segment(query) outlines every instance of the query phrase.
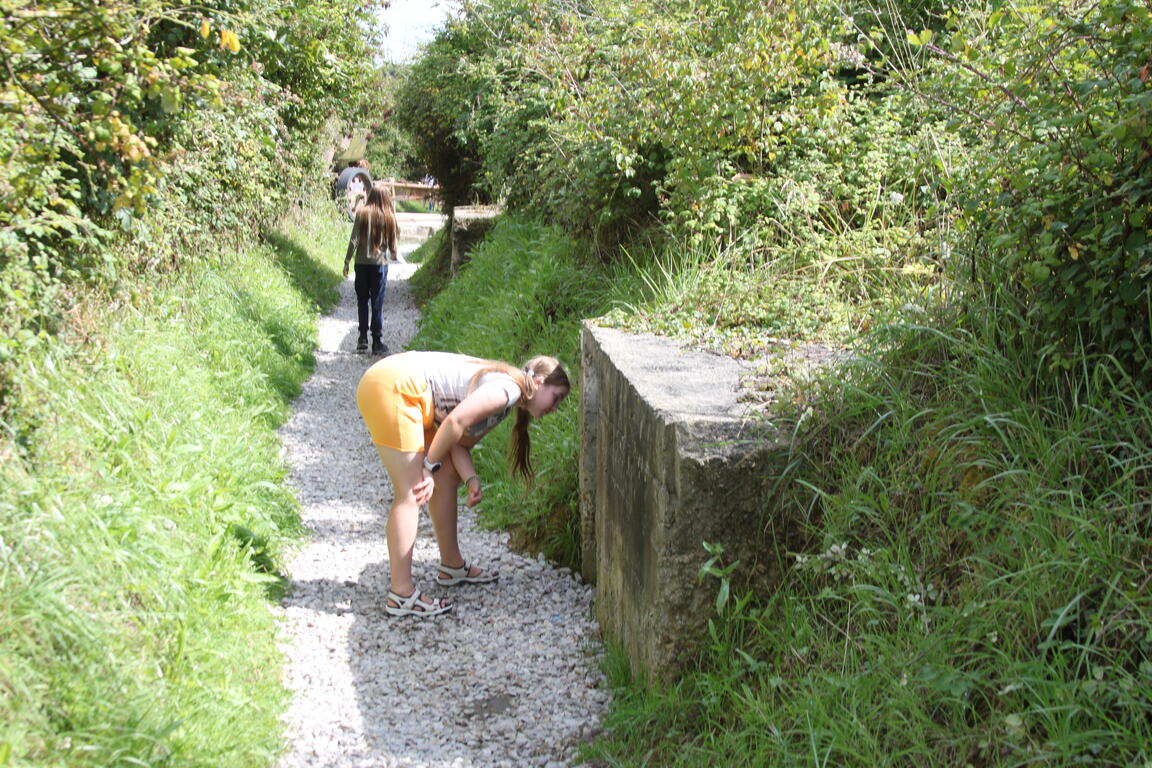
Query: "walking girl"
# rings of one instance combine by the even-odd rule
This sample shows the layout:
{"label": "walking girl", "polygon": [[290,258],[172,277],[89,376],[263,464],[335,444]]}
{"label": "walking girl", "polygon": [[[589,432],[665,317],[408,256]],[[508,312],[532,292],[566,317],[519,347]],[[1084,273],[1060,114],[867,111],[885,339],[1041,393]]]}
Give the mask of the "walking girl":
{"label": "walking girl", "polygon": [[357,300],[359,331],[356,352],[363,353],[368,351],[368,332],[372,333],[372,355],[386,354],[387,350],[382,341],[382,313],[388,273],[387,260],[389,252],[393,261],[397,260],[399,231],[389,188],[385,182],[375,181],[369,189],[366,202],[357,210],[343,266],[343,276],[347,279],[350,261],[355,257],[355,277],[354,284]]}
{"label": "walking girl", "polygon": [[386,529],[390,566],[390,589],[385,609],[390,615],[430,617],[451,610],[450,602],[423,597],[412,578],[412,561],[420,505],[427,502],[440,555],[437,583],[442,586],[495,581],[497,575],[468,562],[459,549],[457,525],[457,493],[461,483],[467,487],[467,506],[474,506],[483,499],[482,485],[473,465],[470,449],[515,409],[510,455],[511,467],[529,481],[532,476],[528,427],[532,419],[552,413],[570,392],[568,376],[554,357],[536,356],[519,368],[500,361],[485,360],[453,353],[413,351],[390,356],[372,365],[362,376],[356,394],[359,409],[391,481],[394,494]]}

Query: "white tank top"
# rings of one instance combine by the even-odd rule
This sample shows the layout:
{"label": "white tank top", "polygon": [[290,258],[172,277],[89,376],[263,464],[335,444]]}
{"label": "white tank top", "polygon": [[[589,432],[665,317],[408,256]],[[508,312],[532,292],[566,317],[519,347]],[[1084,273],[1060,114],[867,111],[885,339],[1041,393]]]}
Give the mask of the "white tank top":
{"label": "white tank top", "polygon": [[[412,352],[417,364],[424,372],[432,392],[436,420],[439,424],[470,393],[469,385],[473,376],[481,367],[481,361],[466,355],[442,352]],[[467,431],[470,436],[478,437],[488,432],[503,420],[520,399],[521,393],[519,386],[509,375],[497,372],[489,372],[480,378],[476,387],[495,381],[503,388],[507,397],[507,403],[503,410],[470,427]]]}

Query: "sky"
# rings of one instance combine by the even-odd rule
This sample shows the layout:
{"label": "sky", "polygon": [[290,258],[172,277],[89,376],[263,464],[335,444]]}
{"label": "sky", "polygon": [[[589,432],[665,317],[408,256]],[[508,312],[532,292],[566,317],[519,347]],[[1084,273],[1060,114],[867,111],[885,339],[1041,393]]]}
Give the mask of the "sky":
{"label": "sky", "polygon": [[457,0],[392,0],[390,7],[379,10],[380,18],[388,28],[383,47],[384,58],[395,63],[399,63],[411,60],[417,53],[418,46],[431,40],[438,29],[442,26],[450,11],[458,6]]}

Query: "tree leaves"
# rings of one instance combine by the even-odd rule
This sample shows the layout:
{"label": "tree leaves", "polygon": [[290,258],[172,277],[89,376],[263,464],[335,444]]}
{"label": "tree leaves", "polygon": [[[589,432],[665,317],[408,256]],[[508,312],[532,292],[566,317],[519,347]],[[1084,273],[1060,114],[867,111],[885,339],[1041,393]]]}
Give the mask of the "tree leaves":
{"label": "tree leaves", "polygon": [[[51,305],[52,289],[62,283],[112,283],[123,271],[123,259],[170,263],[179,261],[171,251],[162,259],[146,258],[148,249],[178,248],[178,242],[215,227],[257,230],[269,204],[284,198],[296,152],[308,153],[322,121],[347,109],[344,89],[354,89],[372,73],[371,47],[376,39],[373,0],[302,0],[287,5],[271,0],[216,0],[193,6],[166,0],[137,0],[127,3],[57,0],[5,0],[0,35],[0,169],[0,291],[12,290],[26,299],[0,307],[0,337],[23,338],[22,329],[48,329],[63,308]],[[165,210],[164,222],[142,226],[155,210]],[[109,251],[117,240],[132,240],[135,247]]]}

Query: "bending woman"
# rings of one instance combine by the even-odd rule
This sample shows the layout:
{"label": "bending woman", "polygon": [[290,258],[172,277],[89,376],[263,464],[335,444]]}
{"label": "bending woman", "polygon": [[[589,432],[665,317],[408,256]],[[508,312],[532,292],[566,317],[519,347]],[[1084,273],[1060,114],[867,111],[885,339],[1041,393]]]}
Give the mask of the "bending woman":
{"label": "bending woman", "polygon": [[522,367],[450,353],[413,351],[390,356],[369,367],[359,382],[356,395],[358,406],[393,485],[394,495],[386,529],[390,564],[390,589],[385,609],[391,615],[433,616],[451,610],[451,603],[422,597],[412,578],[412,561],[420,505],[427,503],[441,557],[437,582],[443,586],[494,581],[498,576],[467,562],[459,549],[457,530],[457,492],[462,482],[468,489],[467,506],[475,506],[484,496],[469,450],[515,408],[516,417],[511,444],[511,464],[528,481],[532,475],[528,426],[531,420],[552,413],[571,390],[567,375],[554,357],[534,357]]}

